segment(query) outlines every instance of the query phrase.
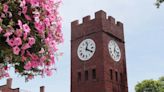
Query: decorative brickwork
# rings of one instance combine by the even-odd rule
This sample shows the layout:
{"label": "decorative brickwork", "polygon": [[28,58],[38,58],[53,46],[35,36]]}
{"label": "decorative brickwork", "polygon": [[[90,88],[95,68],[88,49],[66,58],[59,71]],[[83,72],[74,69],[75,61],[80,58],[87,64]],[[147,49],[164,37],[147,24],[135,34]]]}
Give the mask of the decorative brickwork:
{"label": "decorative brickwork", "polygon": [[[125,49],[124,40],[123,23],[119,22],[116,22],[114,18],[110,16],[108,17],[107,17],[105,12],[101,10],[95,13],[95,18],[90,20],[90,16],[83,17],[83,21],[80,25],[78,21],[78,20],[72,22],[71,25],[71,92],[128,92],[127,78],[126,65]],[[92,39],[95,41],[96,45],[96,50],[94,54],[89,60],[85,61],[80,60],[78,57],[77,53],[77,49],[79,45],[83,40],[88,38]],[[110,57],[108,48],[108,44],[110,40],[115,40],[119,46],[121,51],[121,59],[117,62],[116,62]]]}
{"label": "decorative brickwork", "polygon": [[[10,78],[11,79],[7,79],[7,84],[5,85],[0,86],[0,92],[31,92],[29,91],[25,91],[18,88],[13,89],[12,86],[12,79]],[[46,88],[43,86],[40,87],[40,92],[45,92],[44,89]]]}

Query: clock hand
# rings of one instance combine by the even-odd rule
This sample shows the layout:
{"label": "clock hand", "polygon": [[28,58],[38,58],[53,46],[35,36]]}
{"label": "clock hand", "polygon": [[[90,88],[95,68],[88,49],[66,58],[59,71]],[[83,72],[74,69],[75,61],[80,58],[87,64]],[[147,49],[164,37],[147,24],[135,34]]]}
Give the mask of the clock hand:
{"label": "clock hand", "polygon": [[89,49],[88,48],[88,42],[86,42],[86,46],[85,50],[91,52],[92,54],[93,51]]}
{"label": "clock hand", "polygon": [[92,53],[93,51],[89,49],[86,49],[86,51],[88,51]]}

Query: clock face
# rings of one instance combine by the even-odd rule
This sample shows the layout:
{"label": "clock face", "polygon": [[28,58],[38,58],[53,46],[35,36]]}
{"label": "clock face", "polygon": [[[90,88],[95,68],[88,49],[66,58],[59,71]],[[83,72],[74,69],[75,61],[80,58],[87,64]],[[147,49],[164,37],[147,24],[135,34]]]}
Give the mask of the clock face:
{"label": "clock face", "polygon": [[86,39],[84,40],[79,44],[77,52],[79,59],[82,59],[80,60],[84,61],[88,60],[94,55],[96,48],[95,42],[91,39]]}
{"label": "clock face", "polygon": [[108,44],[109,53],[113,60],[117,62],[119,61],[121,57],[121,53],[120,49],[118,45],[114,40],[110,40]]}

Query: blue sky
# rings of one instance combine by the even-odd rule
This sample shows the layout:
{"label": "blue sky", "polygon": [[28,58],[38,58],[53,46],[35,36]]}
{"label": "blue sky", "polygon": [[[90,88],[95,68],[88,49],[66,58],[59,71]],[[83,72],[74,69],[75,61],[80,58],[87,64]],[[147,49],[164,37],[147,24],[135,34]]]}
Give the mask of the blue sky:
{"label": "blue sky", "polygon": [[[91,15],[93,19],[94,13],[99,10],[103,10],[107,12],[107,14],[114,17],[118,20],[124,23],[124,27],[126,44],[126,52],[127,64],[128,78],[129,92],[134,92],[134,87],[136,84],[138,82],[145,79],[157,79],[161,76],[164,76],[164,63],[163,59],[164,55],[164,18],[163,19],[164,13],[164,4],[158,10],[154,5],[155,0],[63,0],[63,3],[60,9],[60,12],[63,18],[63,30],[65,41],[60,47],[60,51],[64,52],[64,54],[60,61],[55,64],[58,69],[52,77],[41,78],[39,77],[27,83],[24,82],[24,79],[14,74],[12,70],[11,71],[13,79],[13,88],[19,87],[23,89],[29,90],[31,92],[39,92],[39,86],[45,85],[46,89],[46,92],[70,92],[70,31],[71,33],[70,26],[70,22],[77,19],[81,21],[82,17],[87,15]],[[0,80],[0,86],[6,83],[5,79]]]}

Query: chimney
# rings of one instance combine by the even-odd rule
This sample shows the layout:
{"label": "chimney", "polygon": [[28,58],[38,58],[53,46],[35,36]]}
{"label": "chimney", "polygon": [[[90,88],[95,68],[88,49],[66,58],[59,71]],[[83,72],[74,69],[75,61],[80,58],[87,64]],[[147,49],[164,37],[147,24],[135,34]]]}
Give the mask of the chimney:
{"label": "chimney", "polygon": [[40,87],[40,92],[45,92],[44,89],[45,91],[45,87],[43,86]]}
{"label": "chimney", "polygon": [[7,79],[7,87],[11,88],[12,84],[12,78],[8,78],[10,79]]}

